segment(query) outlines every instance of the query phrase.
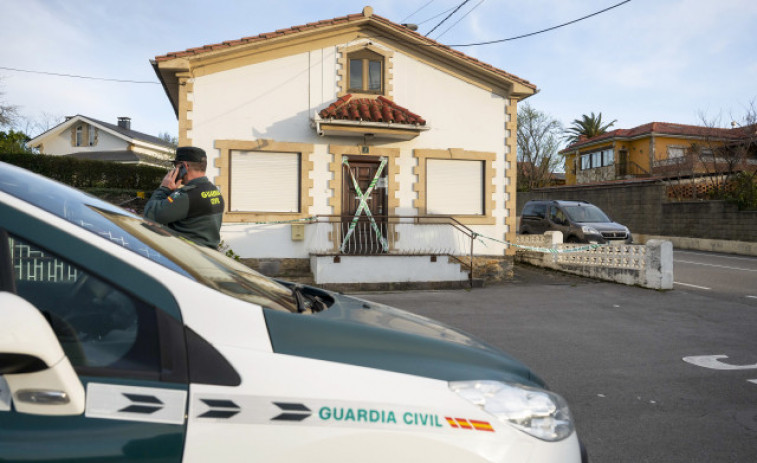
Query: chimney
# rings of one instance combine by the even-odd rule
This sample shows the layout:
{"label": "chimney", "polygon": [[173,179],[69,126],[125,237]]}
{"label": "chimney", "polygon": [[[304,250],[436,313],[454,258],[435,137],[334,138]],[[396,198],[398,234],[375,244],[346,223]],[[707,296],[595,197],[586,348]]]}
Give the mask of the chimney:
{"label": "chimney", "polygon": [[129,117],[118,117],[118,127],[128,130],[131,130],[131,118]]}

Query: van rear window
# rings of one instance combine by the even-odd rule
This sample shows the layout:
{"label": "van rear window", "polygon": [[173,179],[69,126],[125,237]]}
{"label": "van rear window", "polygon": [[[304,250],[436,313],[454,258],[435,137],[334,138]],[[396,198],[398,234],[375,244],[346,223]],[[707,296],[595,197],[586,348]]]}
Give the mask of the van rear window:
{"label": "van rear window", "polygon": [[545,218],[546,212],[546,205],[541,203],[535,204],[527,204],[524,209],[523,213],[523,217],[536,217],[541,219]]}

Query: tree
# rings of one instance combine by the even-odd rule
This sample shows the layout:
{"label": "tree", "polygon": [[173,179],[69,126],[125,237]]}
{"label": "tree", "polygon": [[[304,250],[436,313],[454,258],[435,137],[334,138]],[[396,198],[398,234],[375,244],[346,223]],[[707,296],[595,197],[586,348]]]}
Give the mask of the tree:
{"label": "tree", "polygon": [[4,103],[3,98],[4,93],[0,91],[0,127],[12,126],[18,117],[18,107]]}
{"label": "tree", "polygon": [[173,146],[174,149],[178,147],[178,141],[177,137],[174,136],[168,132],[163,132],[158,135],[158,138],[164,141]]}
{"label": "tree", "polygon": [[518,180],[518,190],[524,191],[549,185],[553,171],[562,165],[564,161],[558,154],[558,149],[560,145],[560,136],[563,130],[562,124],[544,113],[535,109],[527,103],[519,108],[518,115],[517,138]]}
{"label": "tree", "polygon": [[565,134],[569,143],[573,143],[578,141],[580,137],[584,136],[590,138],[606,133],[608,128],[612,127],[617,120],[613,120],[612,122],[605,124],[602,123],[602,116],[601,112],[596,115],[592,112],[590,116],[584,114],[581,119],[575,119],[570,127],[565,130]]}
{"label": "tree", "polygon": [[18,154],[23,153],[32,154],[33,150],[27,147],[26,143],[31,140],[25,133],[11,130],[7,131],[0,131],[0,154]]}
{"label": "tree", "polygon": [[753,100],[746,106],[744,114],[740,117],[731,116],[730,129],[721,129],[720,117],[709,118],[701,111],[699,116],[704,126],[710,129],[702,142],[690,145],[689,154],[698,162],[705,174],[705,178],[711,197],[718,199],[734,200],[742,208],[757,208],[757,116],[757,103]]}

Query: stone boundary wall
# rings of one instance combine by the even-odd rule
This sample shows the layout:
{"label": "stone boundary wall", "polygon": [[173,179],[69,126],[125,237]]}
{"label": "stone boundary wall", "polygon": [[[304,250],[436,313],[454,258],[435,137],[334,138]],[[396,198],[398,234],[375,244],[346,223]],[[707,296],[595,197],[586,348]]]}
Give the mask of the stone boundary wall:
{"label": "stone boundary wall", "polygon": [[636,243],[645,243],[647,237],[662,237],[673,242],[677,249],[703,249],[697,243],[698,239],[712,242],[704,248],[722,249],[726,252],[743,253],[753,256],[755,247],[745,243],[757,243],[757,211],[739,211],[735,205],[724,201],[698,201],[676,202],[668,201],[665,183],[655,180],[645,180],[614,184],[553,187],[517,193],[518,216],[527,201],[533,199],[560,199],[589,201],[604,210],[613,220],[629,227]]}
{"label": "stone boundary wall", "polygon": [[659,240],[649,240],[646,245],[604,245],[586,250],[587,245],[575,244],[563,244],[562,232],[556,231],[538,235],[518,235],[516,243],[520,246],[516,251],[515,260],[537,266],[598,279],[653,289],[673,289],[673,259],[672,242]]}

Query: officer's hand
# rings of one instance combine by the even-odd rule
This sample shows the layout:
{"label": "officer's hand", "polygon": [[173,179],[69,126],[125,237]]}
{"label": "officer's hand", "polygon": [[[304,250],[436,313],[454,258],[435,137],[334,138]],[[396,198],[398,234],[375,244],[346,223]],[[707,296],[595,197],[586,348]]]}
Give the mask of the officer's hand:
{"label": "officer's hand", "polygon": [[178,188],[182,185],[181,179],[177,179],[178,173],[178,168],[176,167],[168,172],[163,179],[160,186],[165,187],[173,191]]}

